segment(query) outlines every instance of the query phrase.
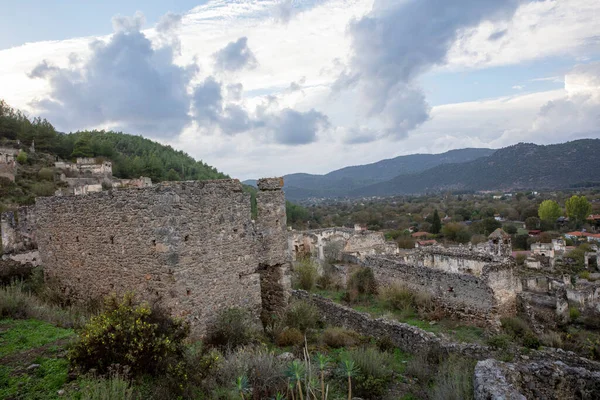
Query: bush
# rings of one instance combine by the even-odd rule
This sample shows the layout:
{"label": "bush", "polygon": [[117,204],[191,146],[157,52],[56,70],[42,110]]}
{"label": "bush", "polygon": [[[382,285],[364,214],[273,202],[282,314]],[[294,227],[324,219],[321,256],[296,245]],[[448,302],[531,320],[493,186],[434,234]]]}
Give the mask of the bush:
{"label": "bush", "polygon": [[315,329],[321,326],[321,320],[319,311],[313,303],[306,301],[298,300],[290,303],[287,308],[285,317],[286,327],[295,328],[304,333],[309,329]]}
{"label": "bush", "polygon": [[131,400],[135,398],[133,388],[131,388],[128,380],[118,374],[115,374],[106,379],[84,379],[81,385],[81,399],[86,400],[107,400],[112,399],[127,400]]}
{"label": "bush", "polygon": [[380,288],[379,293],[379,299],[386,307],[404,312],[410,312],[414,310],[413,306],[415,298],[413,291],[405,287],[398,284],[393,284],[391,285]]}
{"label": "bush", "polygon": [[234,348],[251,343],[255,339],[256,333],[254,323],[250,314],[247,310],[235,307],[223,310],[219,313],[215,321],[208,328],[205,342],[210,345],[223,348]]}
{"label": "bush", "polygon": [[541,345],[540,341],[536,335],[533,332],[529,331],[524,336],[522,340],[524,346],[528,348],[534,349],[538,349]]}
{"label": "bush", "polygon": [[316,281],[318,277],[318,272],[316,267],[310,259],[307,259],[302,261],[300,265],[296,268],[295,272],[295,276],[296,284],[301,289],[309,291],[313,289],[315,285]]}
{"label": "bush", "polygon": [[433,385],[430,391],[430,398],[434,400],[455,400],[472,399],[474,395],[473,380],[475,361],[454,355],[450,355],[439,367],[437,374],[435,375]]}
{"label": "bush", "polygon": [[276,344],[279,346],[291,346],[302,345],[304,342],[304,336],[300,330],[294,328],[290,328],[284,330],[276,336]]}
{"label": "bush", "polygon": [[41,182],[36,182],[32,184],[30,188],[32,192],[35,196],[43,197],[44,196],[53,196],[56,190],[55,186],[53,182],[43,181]]}
{"label": "bush", "polygon": [[572,321],[573,321],[577,320],[580,316],[580,312],[578,308],[574,307],[570,307],[569,310],[569,316]]}
{"label": "bush", "polygon": [[542,344],[549,347],[560,348],[563,346],[563,343],[561,335],[557,332],[551,331],[550,332],[544,333],[540,336],[540,340]]}
{"label": "bush", "polygon": [[38,177],[42,180],[49,181],[53,181],[54,179],[54,170],[50,168],[44,167],[45,168],[41,168],[38,172]]}
{"label": "bush", "polygon": [[354,391],[358,397],[375,398],[379,398],[388,391],[387,389],[392,377],[392,369],[393,357],[391,354],[383,352],[371,347],[367,347],[350,351],[347,356],[353,361],[359,371],[355,379],[355,387]]}
{"label": "bush", "polygon": [[92,317],[79,334],[78,340],[70,351],[69,358],[73,365],[85,371],[94,369],[101,374],[106,374],[113,365],[128,366],[132,374],[136,376],[144,374],[156,375],[178,369],[175,359],[181,359],[185,349],[182,341],[188,336],[188,326],[165,315],[161,310],[151,307],[144,303],[135,305],[132,294],[127,294],[120,301],[115,297],[111,297],[106,300],[106,311],[98,316]]}
{"label": "bush", "polygon": [[348,281],[348,289],[350,290],[354,289],[358,294],[363,295],[377,294],[377,286],[372,269],[368,268],[360,268],[351,275]]}
{"label": "bush", "polygon": [[21,150],[18,154],[16,158],[16,160],[19,164],[24,165],[27,161],[28,158],[27,153]]}
{"label": "bush", "polygon": [[510,335],[515,338],[520,338],[524,337],[526,333],[527,333],[531,330],[525,321],[517,317],[507,317],[501,319],[501,323],[504,330]]}
{"label": "bush", "polygon": [[487,340],[487,344],[491,347],[495,349],[507,349],[512,341],[510,336],[506,334],[499,334],[489,337]]}
{"label": "bush", "polygon": [[335,348],[348,347],[353,346],[357,344],[359,340],[359,336],[356,332],[340,327],[331,327],[324,330],[322,338],[324,343],[328,346]]}
{"label": "bush", "polygon": [[515,258],[517,265],[522,266],[523,266],[527,257],[525,254],[520,253],[518,254],[517,254]]}

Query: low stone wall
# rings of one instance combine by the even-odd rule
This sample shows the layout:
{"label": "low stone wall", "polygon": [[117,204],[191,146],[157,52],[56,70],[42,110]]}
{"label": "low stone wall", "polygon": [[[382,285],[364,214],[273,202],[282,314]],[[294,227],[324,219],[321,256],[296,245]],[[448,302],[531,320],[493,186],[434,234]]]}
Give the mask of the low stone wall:
{"label": "low stone wall", "polygon": [[475,400],[505,399],[507,400],[544,399],[568,400],[573,399],[600,399],[600,372],[592,371],[582,367],[572,367],[560,361],[547,360],[524,363],[506,363],[491,359],[487,359],[476,364],[474,378]]}
{"label": "low stone wall", "polygon": [[37,249],[36,232],[35,226],[36,222],[34,207],[23,206],[14,211],[3,212],[0,217],[0,223],[2,250],[3,254],[15,254],[27,252]]}

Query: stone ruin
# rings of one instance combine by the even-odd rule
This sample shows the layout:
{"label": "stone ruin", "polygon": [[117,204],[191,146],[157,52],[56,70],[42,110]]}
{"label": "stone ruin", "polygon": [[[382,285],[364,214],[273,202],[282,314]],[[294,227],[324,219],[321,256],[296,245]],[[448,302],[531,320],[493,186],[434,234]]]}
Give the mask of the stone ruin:
{"label": "stone ruin", "polygon": [[243,192],[241,182],[234,180],[167,182],[145,188],[103,191],[82,196],[36,198],[35,235],[46,278],[56,281],[64,294],[74,301],[84,301],[132,291],[141,299],[159,303],[173,315],[189,320],[193,334],[201,335],[220,310],[235,306],[249,308],[256,317],[277,312],[286,306],[290,286],[288,270],[285,200],[282,190],[283,180],[279,178],[259,180],[257,197],[258,217],[252,221],[250,195]]}
{"label": "stone ruin", "polygon": [[361,259],[368,255],[381,254],[398,254],[399,250],[395,242],[386,240],[382,232],[371,231],[364,229],[361,225],[356,225],[354,229],[339,227],[318,229],[302,231],[291,231],[288,237],[289,244],[288,247],[292,261],[308,256],[320,262],[330,259],[336,259],[340,260],[345,257]]}
{"label": "stone ruin", "polygon": [[0,177],[5,178],[13,182],[15,181],[15,177],[17,168],[16,158],[19,152],[19,149],[9,148],[5,148],[3,146],[0,150]]}
{"label": "stone ruin", "polygon": [[0,225],[2,252],[2,261],[12,261],[21,264],[29,264],[33,266],[39,266],[41,261],[37,247],[35,219],[35,207],[22,206],[16,210],[3,212],[0,217]]}
{"label": "stone ruin", "polygon": [[90,193],[100,192],[105,189],[112,188],[140,188],[152,186],[151,178],[141,177],[138,179],[119,179],[112,176],[112,165],[111,161],[100,158],[77,158],[74,163],[62,161],[55,162],[55,167],[60,173],[59,178],[60,182],[64,182],[67,185],[57,190],[55,196],[82,195]]}

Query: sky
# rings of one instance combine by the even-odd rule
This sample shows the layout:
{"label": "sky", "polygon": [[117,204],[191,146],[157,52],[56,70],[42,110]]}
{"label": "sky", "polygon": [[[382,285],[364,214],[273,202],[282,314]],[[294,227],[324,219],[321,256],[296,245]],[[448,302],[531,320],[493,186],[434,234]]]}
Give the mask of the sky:
{"label": "sky", "polygon": [[323,174],[339,168],[414,153],[438,153],[462,147],[505,147],[521,142],[548,144],[584,138],[600,138],[600,11],[600,0],[337,0],[189,1],[128,0],[99,2],[24,0],[17,2],[0,0],[0,98],[31,116],[44,116],[61,132],[89,129],[111,129],[144,136],[181,150],[240,180],[300,172]]}

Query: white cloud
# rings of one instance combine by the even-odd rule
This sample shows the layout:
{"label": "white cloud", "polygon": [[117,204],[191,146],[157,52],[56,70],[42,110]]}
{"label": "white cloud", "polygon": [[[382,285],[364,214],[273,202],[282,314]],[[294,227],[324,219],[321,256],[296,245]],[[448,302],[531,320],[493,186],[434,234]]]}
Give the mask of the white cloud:
{"label": "white cloud", "polygon": [[[544,143],[568,140],[582,134],[595,135],[590,129],[594,124],[598,101],[591,73],[583,69],[567,75],[564,90],[524,94],[507,97],[433,107],[427,112],[427,102],[412,77],[421,73],[420,67],[407,79],[394,79],[397,91],[366,119],[365,95],[354,87],[337,96],[331,96],[331,87],[347,65],[352,66],[352,37],[348,32],[349,23],[371,13],[373,4],[377,3],[376,12],[383,12],[394,1],[366,0],[294,1],[290,18],[276,20],[274,11],[282,1],[255,1],[233,2],[214,0],[195,8],[181,18],[171,15],[154,28],[141,31],[152,42],[154,50],[165,45],[173,47],[174,66],[198,65],[199,71],[187,86],[188,95],[192,96],[193,88],[212,77],[222,89],[210,124],[201,121],[194,106],[190,107],[190,120],[179,137],[166,137],[162,140],[237,177],[246,178],[295,172],[324,172],[351,164],[361,164],[408,153],[440,151],[467,146],[499,147],[521,141]],[[586,0],[524,2],[512,19],[502,22],[484,22],[472,27],[463,24],[446,52],[426,63],[426,67],[467,70],[535,61],[557,56],[581,60],[600,56],[599,2]],[[52,88],[47,81],[26,76],[44,59],[50,66],[78,70],[94,56],[88,44],[98,39],[108,45],[111,36],[97,38],[78,38],[65,41],[32,43],[0,52],[0,95],[12,105],[30,111],[29,102],[46,98]],[[231,71],[215,71],[213,54],[244,37],[257,63],[254,68]],[[384,134],[391,127],[399,127],[401,141],[393,141]],[[179,25],[176,37],[166,37],[163,31]],[[99,128],[116,127],[114,121],[96,122]],[[538,80],[564,81],[562,76],[541,76]],[[272,105],[261,121],[258,114],[264,104]],[[136,28],[140,25],[126,23],[119,28]],[[515,85],[516,91],[530,85]],[[418,0],[402,0],[401,5]],[[462,90],[458,81],[455,90]],[[290,143],[302,144],[291,148]]]}

